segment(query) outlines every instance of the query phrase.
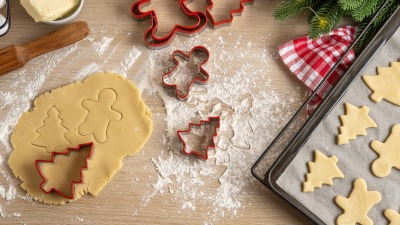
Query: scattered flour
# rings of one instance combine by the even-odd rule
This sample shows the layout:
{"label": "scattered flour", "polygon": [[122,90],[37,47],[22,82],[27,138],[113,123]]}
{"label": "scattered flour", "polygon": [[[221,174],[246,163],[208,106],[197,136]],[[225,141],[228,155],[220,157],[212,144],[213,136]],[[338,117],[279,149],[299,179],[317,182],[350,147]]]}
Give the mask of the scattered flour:
{"label": "scattered flour", "polygon": [[140,56],[141,55],[141,51],[140,51],[135,47],[133,47],[127,54],[124,59],[120,64],[121,70],[120,68],[120,73],[126,77],[127,76],[127,72],[129,71],[136,61]]}
{"label": "scattered flour", "polygon": [[103,38],[99,41],[95,41],[95,37],[93,36],[89,36],[88,39],[91,43],[93,48],[97,53],[100,56],[102,56],[106,50],[107,50],[111,43],[114,39],[115,38],[109,37],[101,37]]}
{"label": "scattered flour", "polygon": [[[231,44],[222,37],[209,37],[208,43],[218,43],[211,46],[206,46],[210,51],[210,61],[206,66],[211,78],[207,85],[194,85],[188,100],[184,103],[169,95],[161,85],[161,75],[173,66],[170,54],[177,48],[170,47],[160,50],[149,52],[147,60],[137,74],[139,89],[152,93],[157,93],[164,103],[166,112],[166,133],[160,140],[167,148],[162,150],[159,157],[151,159],[159,174],[156,181],[153,185],[154,189],[152,193],[142,198],[145,207],[156,194],[173,194],[173,202],[181,202],[183,210],[196,210],[196,204],[208,203],[214,205],[207,214],[203,215],[205,224],[211,224],[227,214],[238,216],[237,211],[250,204],[250,197],[245,188],[254,185],[255,180],[250,173],[251,167],[261,153],[276,134],[290,115],[286,113],[291,103],[290,100],[284,101],[284,93],[279,93],[271,89],[264,89],[272,82],[263,76],[275,68],[268,67],[269,60],[274,60],[273,55],[267,50],[254,51],[257,44],[240,40],[236,42],[239,54],[232,54],[224,50],[225,45]],[[204,161],[194,157],[188,157],[180,152],[182,147],[177,138],[176,131],[186,129],[189,122],[197,122],[202,119],[207,119],[209,116],[221,116],[221,121],[216,150],[209,153],[211,159]],[[221,184],[213,191],[206,194],[203,190],[207,181],[217,181]],[[183,44],[179,42],[179,38],[175,40],[177,46],[188,46],[184,50],[190,50],[197,41],[195,37]],[[256,67],[250,62],[265,64],[262,68]],[[230,63],[243,60],[243,63]]]}
{"label": "scattered flour", "polygon": [[8,201],[11,201],[15,199],[16,197],[16,190],[14,186],[10,186],[7,188],[3,186],[0,186],[0,196],[3,200],[4,199]]}

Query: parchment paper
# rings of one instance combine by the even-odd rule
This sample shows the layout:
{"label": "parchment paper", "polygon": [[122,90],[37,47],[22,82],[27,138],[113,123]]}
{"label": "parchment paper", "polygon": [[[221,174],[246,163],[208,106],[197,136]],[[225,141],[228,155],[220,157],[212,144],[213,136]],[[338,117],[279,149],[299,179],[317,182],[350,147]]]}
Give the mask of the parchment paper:
{"label": "parchment paper", "polygon": [[[318,216],[323,221],[327,224],[335,224],[336,218],[342,213],[342,209],[335,204],[334,199],[337,195],[348,197],[353,187],[353,183],[356,178],[360,177],[367,181],[368,190],[380,191],[383,199],[371,209],[368,214],[375,224],[387,224],[388,220],[384,217],[383,212],[385,209],[390,208],[396,211],[400,212],[400,171],[396,169],[392,168],[390,175],[385,178],[378,178],[373,175],[370,168],[371,164],[378,156],[370,147],[370,142],[374,140],[385,141],[390,133],[392,127],[396,124],[400,123],[400,107],[392,104],[384,100],[378,103],[372,102],[369,98],[371,92],[362,80],[360,76],[352,85],[350,89],[328,116],[319,126],[315,131],[312,136],[285,171],[279,178],[277,182],[284,190],[295,198]],[[323,185],[321,189],[316,189],[310,193],[302,193],[302,184],[308,171],[307,162],[314,160],[314,149],[318,149],[327,156],[336,155],[339,160],[337,165],[345,175],[344,179],[334,179],[334,186]],[[377,124],[379,128],[367,128],[367,136],[357,136],[357,140],[351,140],[349,144],[340,146],[336,144],[336,138],[340,124],[339,114],[340,115],[345,113],[344,105],[345,101],[359,107],[365,104],[370,110],[369,115]],[[385,45],[375,56],[367,66],[361,75],[376,75],[376,66],[385,67],[389,66],[391,61],[398,61],[400,57],[400,28]]]}

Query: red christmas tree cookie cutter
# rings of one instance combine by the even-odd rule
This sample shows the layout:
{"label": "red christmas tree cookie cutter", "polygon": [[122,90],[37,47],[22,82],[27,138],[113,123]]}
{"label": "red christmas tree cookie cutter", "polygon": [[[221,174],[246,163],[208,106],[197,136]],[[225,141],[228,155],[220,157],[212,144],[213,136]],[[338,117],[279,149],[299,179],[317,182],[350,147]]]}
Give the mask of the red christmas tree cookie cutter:
{"label": "red christmas tree cookie cutter", "polygon": [[173,29],[166,35],[162,37],[157,37],[156,34],[158,27],[158,21],[156,13],[153,9],[144,13],[141,9],[150,4],[151,4],[151,0],[139,0],[131,6],[131,12],[134,18],[138,20],[150,19],[151,23],[150,27],[145,31],[144,36],[144,40],[146,44],[149,48],[161,48],[166,46],[170,44],[174,38],[176,34],[181,34],[191,36],[196,34],[204,30],[207,24],[207,17],[204,13],[200,12],[193,12],[186,6],[186,2],[190,2],[193,0],[179,0],[179,5],[183,12],[188,18],[196,20],[196,24],[192,26],[184,26],[178,24],[174,25]]}
{"label": "red christmas tree cookie cutter", "polygon": [[238,16],[242,14],[244,10],[244,6],[246,5],[253,4],[255,0],[240,0],[239,7],[238,9],[234,9],[230,11],[230,18],[228,19],[223,20],[219,21],[216,21],[212,15],[211,12],[214,6],[213,0],[207,0],[207,2],[209,5],[206,9],[206,13],[209,21],[214,28],[218,28],[225,25],[229,25],[233,22],[234,16]]}
{"label": "red christmas tree cookie cutter", "polygon": [[[162,83],[164,87],[168,89],[173,90],[176,97],[180,100],[185,100],[188,98],[190,90],[194,83],[204,84],[208,82],[209,78],[209,73],[203,68],[207,63],[209,59],[210,55],[209,51],[205,47],[201,46],[194,46],[188,54],[186,54],[180,50],[176,50],[172,53],[172,57],[175,65],[173,69],[162,76]],[[206,59],[199,66],[198,74],[194,75],[185,93],[181,94],[177,84],[171,84],[165,81],[166,79],[171,77],[176,71],[179,66],[179,61],[175,58],[178,56],[182,58],[187,62],[193,54],[202,54],[206,55]]]}
{"label": "red christmas tree cookie cutter", "polygon": [[[83,175],[82,173],[83,169],[87,169],[88,167],[88,161],[91,157],[93,153],[93,150],[94,146],[93,142],[89,142],[89,143],[80,144],[75,148],[67,148],[66,152],[57,152],[53,151],[51,154],[51,160],[36,160],[35,163],[37,169],[39,173],[39,174],[43,180],[40,185],[40,189],[45,193],[50,195],[53,191],[62,196],[68,199],[74,199],[75,195],[75,184],[83,183]],[[89,155],[85,158],[86,163],[84,167],[80,168],[80,178],[78,181],[74,181],[76,180],[71,181],[71,195],[68,195],[59,190],[55,188],[52,188],[48,191],[45,190],[43,186],[47,181],[46,177],[42,174],[42,172],[40,168],[40,163],[55,163],[55,156],[58,155],[64,155],[68,156],[69,155],[71,151],[79,151],[79,150],[84,147],[90,147],[90,151]]]}
{"label": "red christmas tree cookie cutter", "polygon": [[[216,145],[214,141],[214,137],[218,136],[217,131],[220,127],[220,119],[219,115],[214,117],[210,117],[206,120],[201,120],[199,124],[189,123],[188,130],[181,130],[177,131],[178,136],[183,145],[183,150],[182,148],[183,153],[187,155],[191,155],[193,154],[205,160],[209,159],[208,158],[208,150],[211,149],[215,149]],[[211,140],[211,144],[205,143],[208,146],[203,149],[197,150],[199,149],[192,149],[189,151],[187,151],[187,144],[182,135],[189,134],[192,132],[192,127],[198,127],[198,128],[205,125],[211,125],[212,123],[216,123],[215,128],[214,128]]]}

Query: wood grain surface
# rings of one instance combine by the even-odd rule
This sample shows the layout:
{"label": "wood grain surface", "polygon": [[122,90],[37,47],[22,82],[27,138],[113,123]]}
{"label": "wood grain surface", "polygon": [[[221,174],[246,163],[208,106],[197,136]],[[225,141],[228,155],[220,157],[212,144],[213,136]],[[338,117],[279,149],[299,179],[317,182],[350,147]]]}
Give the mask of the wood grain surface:
{"label": "wood grain surface", "polygon": [[[182,205],[170,200],[173,194],[155,195],[146,206],[142,206],[142,196],[151,192],[151,187],[158,175],[150,159],[158,156],[163,146],[160,140],[165,128],[164,118],[165,110],[162,101],[155,95],[145,95],[144,99],[154,113],[161,115],[154,118],[154,131],[149,141],[143,149],[143,153],[124,159],[124,166],[113,178],[98,197],[84,196],[78,201],[64,206],[51,206],[19,199],[10,202],[0,199],[0,205],[5,213],[18,212],[20,216],[0,217],[0,224],[204,224],[204,215],[212,208],[212,204],[198,205],[195,211],[182,210]],[[247,7],[241,17],[236,17],[232,26],[208,32],[207,35],[223,36],[226,41],[234,42],[235,35],[228,35],[228,33],[240,34],[244,39],[258,44],[259,48],[274,49],[279,45],[291,39],[304,35],[308,31],[304,16],[285,22],[273,21],[272,12],[279,0],[256,0],[255,4]],[[143,46],[142,34],[148,25],[148,21],[140,22],[134,20],[130,14],[130,5],[135,1],[127,0],[116,1],[112,0],[97,1],[86,0],[83,9],[77,19],[88,22],[92,35],[114,34],[115,38],[111,44],[120,43],[119,48],[131,48],[134,44],[143,53],[131,70],[138,70],[151,50]],[[213,223],[215,224],[311,224],[307,219],[256,181],[253,185],[246,187],[246,207],[238,210],[237,216],[226,215]],[[15,44],[21,44],[31,41],[55,30],[59,27],[34,22],[20,5],[19,1],[11,1],[12,17],[11,31],[4,37],[0,38],[0,49]],[[258,67],[268,66],[276,68],[264,76],[271,81],[271,86],[277,90],[290,90],[288,97],[295,100],[289,113],[293,113],[304,98],[307,90],[288,70],[278,58],[269,62],[269,65],[253,65]],[[178,15],[177,0],[153,0],[150,8],[157,10],[160,23],[159,33],[163,33],[177,21],[191,23]],[[41,88],[38,94],[72,82],[71,76],[88,63],[85,59],[78,63],[58,65]],[[6,185],[11,181],[17,188],[17,193],[24,196],[24,192],[19,186],[19,181],[13,178],[6,179],[0,176],[0,185]],[[219,19],[227,14],[217,3],[214,11]],[[194,1],[190,6],[199,9],[205,7],[205,1]],[[219,185],[217,181],[207,181],[206,189],[215,189]],[[116,52],[108,59],[112,64],[113,58],[119,58],[127,52]],[[17,78],[7,74],[0,78],[0,89],[3,81]],[[28,63],[33,65],[48,58],[40,56]],[[3,163],[2,170],[9,172],[8,164]],[[235,52],[234,43],[225,51]],[[136,185],[132,187],[132,179],[137,179]],[[79,61],[79,55],[72,60]],[[0,148],[3,156],[8,157]],[[132,31],[132,36],[126,35]],[[88,49],[93,47],[88,45]]]}

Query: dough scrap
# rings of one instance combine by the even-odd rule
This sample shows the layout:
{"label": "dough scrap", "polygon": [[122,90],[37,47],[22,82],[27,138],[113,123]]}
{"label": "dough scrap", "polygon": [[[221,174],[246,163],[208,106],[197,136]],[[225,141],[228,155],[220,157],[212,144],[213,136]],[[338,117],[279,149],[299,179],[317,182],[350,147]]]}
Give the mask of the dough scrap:
{"label": "dough scrap", "polygon": [[306,175],[306,180],[303,184],[303,192],[313,192],[315,188],[321,188],[323,184],[333,185],[333,178],[344,178],[343,174],[336,164],[338,161],[337,157],[334,156],[328,157],[322,153],[318,150],[315,150],[314,155],[315,153],[315,158],[314,162],[308,162],[309,171]]}
{"label": "dough scrap", "polygon": [[373,92],[370,96],[371,100],[377,103],[384,99],[396,105],[400,105],[400,62],[392,62],[390,67],[377,67],[378,75],[368,76],[364,76],[362,77],[365,83]]}
{"label": "dough scrap", "polygon": [[368,191],[366,182],[361,178],[357,178],[354,182],[354,187],[348,198],[341,196],[337,196],[335,199],[336,204],[343,209],[344,212],[337,218],[336,223],[338,225],[363,224],[364,225],[372,225],[373,221],[367,215],[369,211],[373,206],[381,201],[381,194],[376,191]]}
{"label": "dough scrap", "polygon": [[398,213],[394,210],[390,209],[386,209],[384,212],[385,217],[390,221],[390,224],[388,225],[399,225],[400,223],[400,214]]}
{"label": "dough scrap", "polygon": [[372,163],[371,167],[373,174],[378,177],[385,177],[390,174],[392,166],[400,170],[400,124],[398,124],[393,127],[390,135],[384,143],[377,141],[371,142],[371,148],[380,156]]}
{"label": "dough scrap", "polygon": [[[83,194],[88,193],[96,196],[122,166],[122,160],[125,156],[137,153],[143,146],[151,135],[152,129],[151,112],[141,99],[140,92],[130,81],[116,74],[108,73],[98,73],[90,76],[83,81],[55,89],[38,97],[34,101],[34,108],[29,112],[25,112],[19,120],[10,139],[14,149],[8,162],[15,176],[22,181],[21,187],[31,196],[38,201],[53,204],[61,204],[79,199]],[[59,137],[64,131],[51,135],[36,132],[62,125],[68,131],[63,135],[68,142],[60,141],[52,151],[65,152],[68,146],[73,148],[83,143],[94,142],[93,154],[88,165],[88,169],[83,171],[84,182],[75,185],[75,198],[71,200],[65,198],[55,193],[45,194],[39,187],[42,180],[35,166],[35,159],[48,160],[52,157],[45,147],[32,144],[36,139],[35,143],[39,140],[44,143],[50,143],[55,136]],[[79,134],[79,128],[86,120],[88,114],[93,113],[84,108],[82,104],[85,100],[94,100],[98,101],[100,93],[114,91],[117,97],[111,108],[122,115],[120,120],[108,122],[107,139],[104,143],[97,142],[94,136],[97,127],[87,128],[88,135]],[[58,110],[58,119],[49,120],[57,114],[54,109]],[[99,123],[104,122],[104,118],[95,118]],[[96,114],[101,117],[101,113]]]}
{"label": "dough scrap", "polygon": [[377,127],[377,124],[368,116],[369,108],[365,106],[358,108],[348,103],[345,103],[346,115],[340,115],[340,119],[343,125],[339,127],[339,133],[337,137],[337,141],[338,145],[348,144],[349,140],[353,140],[357,138],[355,137],[358,135],[366,136],[366,128]]}

